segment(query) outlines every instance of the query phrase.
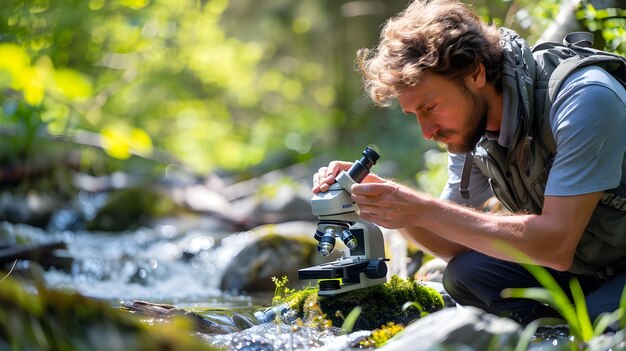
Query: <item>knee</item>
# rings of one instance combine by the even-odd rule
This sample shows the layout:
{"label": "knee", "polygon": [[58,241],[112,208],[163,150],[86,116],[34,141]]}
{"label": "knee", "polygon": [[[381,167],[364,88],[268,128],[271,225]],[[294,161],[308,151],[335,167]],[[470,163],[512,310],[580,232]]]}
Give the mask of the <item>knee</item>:
{"label": "knee", "polygon": [[457,256],[449,261],[444,272],[442,282],[445,290],[452,296],[463,287],[466,287],[468,282],[471,281],[474,269],[475,260],[470,251]]}

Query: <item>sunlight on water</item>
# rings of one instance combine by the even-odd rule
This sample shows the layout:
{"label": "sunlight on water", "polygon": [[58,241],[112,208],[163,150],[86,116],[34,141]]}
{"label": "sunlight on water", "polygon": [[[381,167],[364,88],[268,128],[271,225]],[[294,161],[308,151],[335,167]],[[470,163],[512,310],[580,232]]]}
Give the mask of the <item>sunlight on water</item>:
{"label": "sunlight on water", "polygon": [[339,328],[333,328],[325,330],[321,330],[314,328],[295,327],[279,323],[265,323],[240,332],[225,335],[211,336],[202,336],[206,341],[213,345],[229,349],[246,350],[272,350],[276,351],[281,350],[315,350],[334,351],[356,349],[358,342],[371,334],[369,331],[361,331],[341,336],[337,336],[340,330]]}
{"label": "sunlight on water", "polygon": [[15,237],[5,240],[26,240],[32,243],[59,241],[67,243],[67,254],[75,259],[70,272],[52,268],[45,273],[46,282],[50,287],[72,290],[87,296],[115,302],[122,300],[142,299],[154,302],[184,303],[189,302],[201,302],[221,297],[223,293],[219,286],[223,273],[231,259],[239,253],[252,238],[250,233],[246,232],[224,235],[197,230],[182,234],[177,232],[175,227],[168,225],[119,233],[70,232],[48,233],[44,230],[27,226],[2,223],[3,231]]}

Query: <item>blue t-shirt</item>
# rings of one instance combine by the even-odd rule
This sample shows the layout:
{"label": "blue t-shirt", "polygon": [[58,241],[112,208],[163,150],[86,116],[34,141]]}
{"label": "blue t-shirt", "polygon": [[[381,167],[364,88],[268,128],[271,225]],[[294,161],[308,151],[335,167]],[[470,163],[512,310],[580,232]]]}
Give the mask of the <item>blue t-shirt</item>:
{"label": "blue t-shirt", "polygon": [[[577,69],[563,83],[556,97],[550,113],[550,123],[557,146],[557,150],[546,186],[545,195],[552,196],[572,196],[611,189],[626,181],[626,91],[620,83],[606,71],[594,66]],[[449,180],[440,198],[472,206],[481,206],[492,194],[487,178],[474,164],[470,180],[470,199],[464,199],[460,196],[459,187],[464,159],[464,155],[449,154]]]}

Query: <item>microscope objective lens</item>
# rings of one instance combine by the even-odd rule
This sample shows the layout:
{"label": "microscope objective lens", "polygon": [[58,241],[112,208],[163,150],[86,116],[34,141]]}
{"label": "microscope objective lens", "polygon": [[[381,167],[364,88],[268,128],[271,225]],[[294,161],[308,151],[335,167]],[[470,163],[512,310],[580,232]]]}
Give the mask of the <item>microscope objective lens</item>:
{"label": "microscope objective lens", "polygon": [[357,240],[352,233],[348,230],[344,230],[341,235],[341,239],[344,243],[349,249],[353,250],[358,246],[358,242]]}

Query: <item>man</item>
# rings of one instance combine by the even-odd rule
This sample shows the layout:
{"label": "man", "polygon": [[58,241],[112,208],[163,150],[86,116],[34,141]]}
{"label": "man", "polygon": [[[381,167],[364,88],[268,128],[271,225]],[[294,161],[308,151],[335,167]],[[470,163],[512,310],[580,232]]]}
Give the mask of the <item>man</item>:
{"label": "man", "polygon": [[[460,304],[477,306],[491,313],[508,315],[523,324],[540,317],[551,316],[555,312],[531,300],[501,298],[501,290],[511,287],[531,287],[539,285],[504,245],[524,253],[531,263],[546,267],[566,292],[570,278],[577,278],[583,287],[592,321],[601,313],[617,310],[626,276],[626,91],[611,74],[596,65],[577,68],[563,80],[553,99],[545,103],[550,72],[549,64],[531,55],[528,45],[512,31],[487,25],[468,6],[453,0],[416,1],[384,25],[378,47],[373,51],[360,51],[359,59],[366,89],[375,103],[384,107],[396,98],[404,113],[416,116],[424,137],[444,144],[449,152],[449,179],[440,199],[434,199],[397,183],[370,174],[363,183],[352,186],[352,196],[361,217],[384,227],[399,229],[423,249],[449,262],[443,280],[447,292]],[[313,193],[326,191],[336,175],[350,166],[347,162],[333,161],[314,176]],[[494,194],[514,213],[508,216],[484,213],[475,209]]]}

